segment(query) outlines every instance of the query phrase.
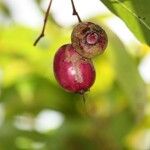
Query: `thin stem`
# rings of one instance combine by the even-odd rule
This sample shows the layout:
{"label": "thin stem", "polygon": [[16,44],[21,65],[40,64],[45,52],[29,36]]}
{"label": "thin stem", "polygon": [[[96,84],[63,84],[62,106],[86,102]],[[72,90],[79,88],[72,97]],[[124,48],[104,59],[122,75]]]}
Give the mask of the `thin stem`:
{"label": "thin stem", "polygon": [[85,115],[87,116],[88,115],[87,111],[86,102],[85,93],[82,93],[82,97],[84,106]]}
{"label": "thin stem", "polygon": [[84,105],[86,104],[86,100],[85,95],[83,92],[82,97]]}
{"label": "thin stem", "polygon": [[50,8],[51,8],[52,0],[50,0],[48,7],[46,11],[43,25],[42,30],[40,34],[36,40],[35,41],[33,45],[36,46],[36,45],[43,36],[44,38],[44,34],[46,25],[48,19]]}
{"label": "thin stem", "polygon": [[76,15],[77,17],[79,22],[82,22],[80,17],[77,11],[76,10],[74,3],[74,1],[72,0],[71,1],[73,11],[73,15]]}

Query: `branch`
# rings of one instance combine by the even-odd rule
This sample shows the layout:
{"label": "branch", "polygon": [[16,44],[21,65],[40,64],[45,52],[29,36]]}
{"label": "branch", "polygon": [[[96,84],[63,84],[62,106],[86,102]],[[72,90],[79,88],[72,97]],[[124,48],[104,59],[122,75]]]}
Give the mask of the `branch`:
{"label": "branch", "polygon": [[44,34],[46,25],[48,19],[50,8],[51,8],[52,0],[50,0],[48,7],[46,11],[44,20],[43,27],[41,33],[35,41],[33,45],[36,46],[36,45],[43,36],[44,38]]}
{"label": "branch", "polygon": [[73,11],[73,15],[76,15],[77,17],[79,22],[82,22],[80,17],[77,11],[76,10],[74,3],[74,1],[72,0],[71,1]]}

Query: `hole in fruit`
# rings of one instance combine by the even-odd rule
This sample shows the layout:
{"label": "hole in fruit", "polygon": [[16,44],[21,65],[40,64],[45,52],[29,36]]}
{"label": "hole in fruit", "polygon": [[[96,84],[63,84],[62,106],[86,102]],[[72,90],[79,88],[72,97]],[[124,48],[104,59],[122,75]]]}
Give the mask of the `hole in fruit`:
{"label": "hole in fruit", "polygon": [[97,43],[99,37],[97,33],[93,32],[94,33],[90,33],[86,36],[86,40],[88,44],[92,44],[92,45]]}

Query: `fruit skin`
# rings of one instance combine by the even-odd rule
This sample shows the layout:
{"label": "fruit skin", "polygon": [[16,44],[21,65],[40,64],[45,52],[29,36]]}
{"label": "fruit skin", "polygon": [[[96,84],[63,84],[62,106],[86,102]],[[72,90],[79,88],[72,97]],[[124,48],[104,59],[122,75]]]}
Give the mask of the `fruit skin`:
{"label": "fruit skin", "polygon": [[82,22],[80,23],[74,27],[74,28],[71,35],[71,39],[73,47],[75,48],[80,55],[86,58],[91,58],[95,56],[103,53],[107,46],[108,42],[108,38],[106,33],[100,26],[95,24],[91,22]]}
{"label": "fruit skin", "polygon": [[61,46],[56,53],[54,59],[53,70],[54,68],[54,74],[58,82],[62,87],[68,91],[81,94],[88,90],[93,84],[95,80],[95,70],[91,60],[90,59],[86,59],[80,56],[76,51],[71,44],[67,44],[62,46]]}

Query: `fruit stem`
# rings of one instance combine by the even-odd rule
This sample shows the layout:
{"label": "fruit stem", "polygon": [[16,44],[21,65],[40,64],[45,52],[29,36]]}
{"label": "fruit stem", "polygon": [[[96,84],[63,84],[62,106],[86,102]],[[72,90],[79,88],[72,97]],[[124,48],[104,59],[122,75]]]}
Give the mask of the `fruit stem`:
{"label": "fruit stem", "polygon": [[33,45],[36,46],[36,45],[43,36],[44,38],[44,34],[46,25],[48,19],[50,8],[51,8],[52,0],[50,0],[49,3],[48,7],[46,11],[43,25],[42,30],[40,34],[36,40],[35,41]]}
{"label": "fruit stem", "polygon": [[87,116],[88,113],[87,112],[86,102],[85,93],[82,93],[82,98],[84,106],[85,115]]}
{"label": "fruit stem", "polygon": [[72,0],[71,1],[73,11],[73,15],[76,15],[77,17],[79,22],[82,22],[80,17],[77,11],[76,10],[74,3],[74,1]]}

